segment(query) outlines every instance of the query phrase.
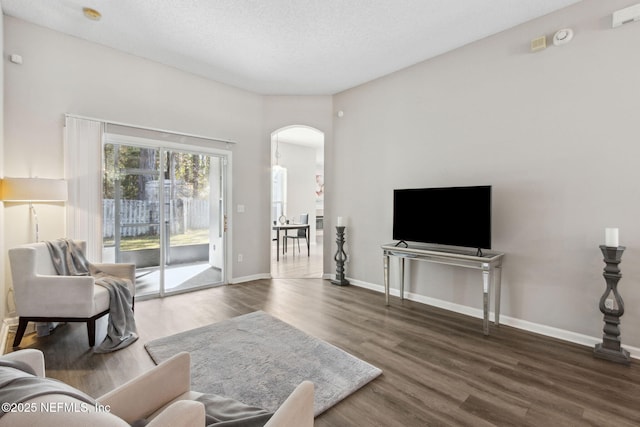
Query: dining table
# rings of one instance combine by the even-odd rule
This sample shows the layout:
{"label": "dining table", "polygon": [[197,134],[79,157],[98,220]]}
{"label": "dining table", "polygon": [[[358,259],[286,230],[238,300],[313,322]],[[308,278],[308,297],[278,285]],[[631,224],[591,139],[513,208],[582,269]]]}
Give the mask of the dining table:
{"label": "dining table", "polygon": [[[280,232],[284,230],[284,236],[287,236],[288,231],[292,230],[296,230],[305,229],[308,254],[309,257],[310,243],[309,235],[310,229],[310,224],[297,224],[289,223],[287,224],[274,224],[271,229],[276,231],[276,235],[277,249],[276,251],[277,261],[279,261],[280,245]],[[283,244],[283,255],[285,248]]]}

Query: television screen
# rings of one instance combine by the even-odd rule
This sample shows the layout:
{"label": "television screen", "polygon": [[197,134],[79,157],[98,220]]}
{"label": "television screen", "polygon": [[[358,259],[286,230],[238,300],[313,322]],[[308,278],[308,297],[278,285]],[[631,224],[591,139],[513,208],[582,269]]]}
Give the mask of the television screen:
{"label": "television screen", "polygon": [[491,249],[491,186],[475,186],[467,187],[427,188],[417,189],[394,189],[393,234],[393,239],[402,241],[438,244],[483,249]]}

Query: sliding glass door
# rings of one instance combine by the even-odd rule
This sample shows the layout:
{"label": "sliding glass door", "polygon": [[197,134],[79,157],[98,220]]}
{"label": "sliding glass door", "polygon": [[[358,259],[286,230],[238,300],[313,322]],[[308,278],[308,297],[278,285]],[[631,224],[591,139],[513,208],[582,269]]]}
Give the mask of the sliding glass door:
{"label": "sliding glass door", "polygon": [[103,260],[136,263],[136,297],[166,295],[225,283],[224,264],[225,157],[209,153],[149,145],[136,145],[111,142],[107,139],[103,146]]}

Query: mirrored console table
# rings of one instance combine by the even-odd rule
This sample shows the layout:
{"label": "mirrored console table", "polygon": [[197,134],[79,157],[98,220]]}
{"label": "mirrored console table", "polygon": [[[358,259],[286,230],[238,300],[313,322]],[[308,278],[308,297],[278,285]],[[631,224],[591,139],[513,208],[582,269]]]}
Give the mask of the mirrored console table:
{"label": "mirrored console table", "polygon": [[495,325],[499,327],[501,278],[502,261],[504,254],[499,252],[487,251],[480,255],[462,250],[452,249],[451,250],[433,246],[413,245],[406,247],[398,246],[394,243],[382,245],[383,252],[385,299],[386,305],[389,305],[389,291],[390,287],[389,272],[389,260],[391,256],[399,258],[399,278],[400,298],[404,300],[404,282],[405,260],[415,260],[481,270],[483,279],[483,331],[485,335],[489,335],[489,323],[490,293],[492,286],[495,293]]}

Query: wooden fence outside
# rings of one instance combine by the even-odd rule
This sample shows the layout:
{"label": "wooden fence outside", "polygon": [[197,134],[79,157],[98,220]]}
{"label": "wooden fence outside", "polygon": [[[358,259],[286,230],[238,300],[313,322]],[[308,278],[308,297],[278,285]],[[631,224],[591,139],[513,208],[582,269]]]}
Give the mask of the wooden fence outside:
{"label": "wooden fence outside", "polygon": [[[120,205],[120,225],[122,237],[132,237],[159,234],[159,203],[145,200],[121,200]],[[209,228],[210,221],[209,212],[210,204],[208,200],[188,198],[171,200],[165,215],[171,227],[171,233],[180,233],[190,229],[204,229]],[[103,238],[113,238],[115,231],[115,203],[113,199],[104,199],[103,204]]]}

